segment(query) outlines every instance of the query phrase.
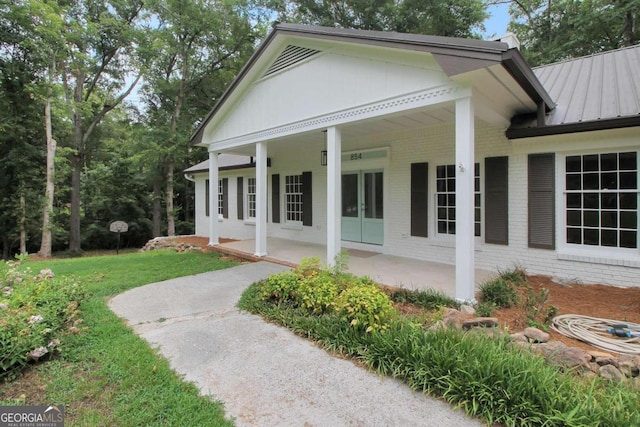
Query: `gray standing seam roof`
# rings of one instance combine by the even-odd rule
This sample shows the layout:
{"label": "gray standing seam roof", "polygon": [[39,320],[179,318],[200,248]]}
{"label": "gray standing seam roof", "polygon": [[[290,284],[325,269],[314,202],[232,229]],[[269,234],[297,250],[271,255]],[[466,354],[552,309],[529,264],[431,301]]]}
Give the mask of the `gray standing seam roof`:
{"label": "gray standing seam roof", "polygon": [[556,108],[546,115],[544,126],[538,127],[535,118],[531,117],[514,118],[513,125],[506,134],[512,138],[631,126],[640,126],[640,45],[628,47],[534,68],[534,73],[556,103]]}

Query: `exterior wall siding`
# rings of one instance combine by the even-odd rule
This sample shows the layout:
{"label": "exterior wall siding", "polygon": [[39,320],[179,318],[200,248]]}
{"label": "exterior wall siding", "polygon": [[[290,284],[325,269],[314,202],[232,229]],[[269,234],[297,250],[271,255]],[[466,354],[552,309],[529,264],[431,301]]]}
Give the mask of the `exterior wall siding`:
{"label": "exterior wall siding", "polygon": [[[476,160],[481,166],[481,187],[483,202],[482,234],[484,235],[484,157],[508,156],[509,210],[509,245],[484,244],[485,237],[476,238],[476,267],[492,270],[502,269],[517,265],[523,266],[529,273],[551,275],[559,278],[589,283],[601,283],[625,286],[640,286],[640,250],[628,251],[625,257],[615,257],[605,247],[586,254],[562,244],[565,233],[561,221],[557,220],[556,233],[557,250],[532,249],[528,247],[527,225],[528,220],[527,169],[528,153],[556,152],[556,215],[564,215],[562,186],[565,180],[559,167],[564,160],[565,153],[602,153],[626,150],[640,151],[640,143],[633,129],[627,129],[511,141],[504,136],[505,129],[493,127],[481,122],[476,122]],[[389,157],[385,175],[385,245],[369,249],[399,256],[453,264],[455,259],[454,236],[438,236],[435,226],[436,217],[434,192],[436,166],[455,163],[454,124],[443,124],[430,127],[384,133],[351,139],[343,137],[343,152],[374,148],[389,147]],[[274,163],[268,174],[279,173],[282,185],[285,175],[312,171],[314,206],[312,227],[290,228],[284,223],[267,225],[269,236],[323,244],[326,242],[326,167],[320,166],[319,156],[323,141],[298,148],[293,143],[277,145],[267,153]],[[429,162],[429,238],[411,236],[410,194],[411,162]],[[241,238],[254,238],[255,228],[236,219],[236,175],[251,176],[252,170],[221,172],[220,177],[229,177],[229,218],[222,221],[221,237]],[[196,190],[196,234],[208,235],[208,218],[204,218],[204,175],[197,177]]]}

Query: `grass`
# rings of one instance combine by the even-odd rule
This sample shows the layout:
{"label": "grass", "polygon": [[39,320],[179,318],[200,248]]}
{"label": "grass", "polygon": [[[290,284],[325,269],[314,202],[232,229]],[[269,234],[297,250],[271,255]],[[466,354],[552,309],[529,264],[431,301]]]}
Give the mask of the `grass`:
{"label": "grass", "polygon": [[87,284],[90,297],[82,304],[83,316],[87,332],[68,337],[62,346],[60,355],[52,360],[34,366],[15,382],[0,384],[0,405],[29,404],[63,404],[66,408],[65,421],[68,426],[122,425],[133,426],[225,426],[234,424],[225,418],[221,404],[199,395],[199,390],[192,384],[183,382],[170,368],[168,362],[149,347],[147,343],[132,332],[107,306],[107,299],[128,289],[155,282],[235,266],[232,261],[220,259],[216,253],[175,253],[168,250],[124,255],[42,261],[26,261],[26,265],[36,271],[42,268],[50,268],[58,275],[70,275]]}

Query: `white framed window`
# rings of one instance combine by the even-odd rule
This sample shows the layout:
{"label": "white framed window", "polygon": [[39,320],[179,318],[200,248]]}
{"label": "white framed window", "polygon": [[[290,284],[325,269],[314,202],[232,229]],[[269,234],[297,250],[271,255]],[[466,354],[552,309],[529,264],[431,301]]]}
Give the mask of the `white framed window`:
{"label": "white framed window", "polygon": [[223,218],[224,210],[224,199],[223,188],[224,190],[223,184],[223,180],[219,180],[218,183],[218,216],[219,218]]}
{"label": "white framed window", "polygon": [[302,175],[287,175],[285,178],[285,189],[284,193],[285,211],[285,222],[290,223],[302,223],[303,219],[303,202],[302,179]]}
{"label": "white framed window", "polygon": [[247,219],[251,219],[255,220],[256,216],[256,178],[252,177],[247,179],[247,191],[246,198],[247,204],[246,202],[247,210],[246,208],[247,215]]}
{"label": "white framed window", "polygon": [[[456,169],[455,165],[437,165],[436,170],[436,230],[438,234],[448,234],[452,235],[456,234]],[[475,162],[474,173],[474,218],[475,237],[481,236],[481,202],[480,179],[480,164]]]}
{"label": "white framed window", "polygon": [[565,237],[567,245],[586,247],[601,247],[638,249],[638,219],[639,209],[638,176],[638,152],[615,152],[611,153],[572,155],[565,156]]}

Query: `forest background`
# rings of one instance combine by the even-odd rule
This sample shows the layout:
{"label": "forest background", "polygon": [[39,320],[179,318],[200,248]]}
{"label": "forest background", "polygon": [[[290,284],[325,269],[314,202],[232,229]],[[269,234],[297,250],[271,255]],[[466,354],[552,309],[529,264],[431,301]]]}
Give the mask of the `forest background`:
{"label": "forest background", "polygon": [[150,237],[194,233],[194,184],[183,177],[182,170],[207,158],[206,150],[189,147],[189,137],[271,28],[273,21],[470,38],[487,38],[485,25],[491,10],[509,10],[508,30],[515,33],[522,43],[521,51],[532,67],[636,44],[640,42],[640,0],[220,0],[0,0],[0,250],[4,260],[18,253],[36,253],[48,258],[54,250],[76,255],[84,250],[114,248],[117,236],[109,231],[108,224],[117,219],[128,222],[130,230],[122,235],[122,246],[141,247]]}

